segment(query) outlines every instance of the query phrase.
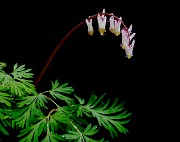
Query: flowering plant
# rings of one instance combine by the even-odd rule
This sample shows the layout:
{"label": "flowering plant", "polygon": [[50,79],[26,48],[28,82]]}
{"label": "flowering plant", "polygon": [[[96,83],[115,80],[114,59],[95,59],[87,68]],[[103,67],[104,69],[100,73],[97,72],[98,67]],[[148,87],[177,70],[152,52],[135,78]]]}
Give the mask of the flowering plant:
{"label": "flowering plant", "polygon": [[[106,25],[107,19],[106,15],[110,16],[109,20],[110,24],[109,30],[114,34],[117,36],[119,36],[121,32],[122,34],[122,41],[121,45],[122,49],[125,49],[126,56],[129,60],[133,55],[133,50],[135,42],[135,40],[132,38],[134,37],[136,33],[132,33],[132,24],[128,29],[125,25],[122,20],[122,17],[119,18],[115,16],[114,15],[113,13],[109,14],[110,13],[105,13],[105,9],[103,9],[102,13],[98,13],[97,16],[98,24],[99,28],[98,32],[99,31],[102,36],[104,36],[106,31]],[[86,18],[86,23],[88,27],[88,34],[93,35],[94,31],[92,24],[92,18],[96,17],[94,16],[89,16],[87,20]],[[124,27],[121,31],[121,23]],[[133,39],[133,41],[131,40]]]}
{"label": "flowering plant", "polygon": [[[51,56],[34,85],[32,79],[34,74],[31,73],[31,69],[26,69],[24,65],[15,64],[11,73],[6,72],[6,63],[0,61],[0,131],[1,135],[10,135],[9,128],[20,132],[17,136],[20,142],[39,142],[37,141],[46,142],[71,141],[84,142],[104,142],[105,138],[100,138],[96,141],[94,138],[100,130],[101,126],[108,131],[109,131],[111,138],[118,137],[119,133],[127,134],[128,130],[124,125],[129,123],[131,114],[124,107],[124,102],[118,104],[118,98],[110,105],[110,99],[104,103],[104,94],[99,97],[92,93],[88,101],[75,95],[73,87],[66,83],[61,83],[57,80],[51,82],[51,88],[47,89],[42,92],[38,92],[36,88],[42,76],[58,49],[70,34],[67,34],[57,47]],[[121,46],[126,52],[127,57],[130,59],[132,55],[135,40],[131,41],[135,34],[136,33],[131,34],[132,28],[132,24],[128,29],[124,24],[121,17],[119,18],[112,14],[105,13],[105,8],[102,12],[94,16],[90,16],[81,23],[76,26],[70,33],[79,27],[82,23],[86,23],[88,28],[88,34],[92,36],[94,33],[92,22],[93,18],[97,17],[99,28],[99,33],[103,36],[105,35],[106,29],[107,16],[109,16],[110,25],[109,30],[118,37],[122,32],[122,41]],[[121,31],[121,24],[125,27]]]}

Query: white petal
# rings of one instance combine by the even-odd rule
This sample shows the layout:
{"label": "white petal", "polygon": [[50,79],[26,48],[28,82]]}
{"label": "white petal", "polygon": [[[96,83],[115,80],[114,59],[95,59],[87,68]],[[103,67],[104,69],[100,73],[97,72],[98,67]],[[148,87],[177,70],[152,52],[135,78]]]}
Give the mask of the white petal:
{"label": "white petal", "polygon": [[87,27],[89,24],[89,20],[87,18],[86,21]]}
{"label": "white petal", "polygon": [[88,27],[88,32],[93,32],[92,19],[88,20],[89,19],[86,19],[86,23]]}
{"label": "white petal", "polygon": [[132,29],[132,24],[131,24],[128,30],[129,33],[131,33]]}
{"label": "white petal", "polygon": [[133,48],[135,43],[135,40],[133,40],[130,46],[130,48]]}
{"label": "white petal", "polygon": [[98,24],[100,29],[105,29],[106,23],[106,21],[107,17],[105,17],[107,16],[103,17],[98,14],[97,18],[98,20]]}
{"label": "white petal", "polygon": [[109,28],[110,30],[114,30],[114,16],[111,16],[109,19],[110,23],[110,27]]}
{"label": "white petal", "polygon": [[116,36],[118,36],[120,33],[121,21],[117,20],[114,21],[115,26],[114,31]]}
{"label": "white petal", "polygon": [[132,38],[137,34],[135,33],[133,33],[133,34],[129,37],[131,42]]}
{"label": "white petal", "polygon": [[105,13],[105,9],[103,9],[102,13]]}

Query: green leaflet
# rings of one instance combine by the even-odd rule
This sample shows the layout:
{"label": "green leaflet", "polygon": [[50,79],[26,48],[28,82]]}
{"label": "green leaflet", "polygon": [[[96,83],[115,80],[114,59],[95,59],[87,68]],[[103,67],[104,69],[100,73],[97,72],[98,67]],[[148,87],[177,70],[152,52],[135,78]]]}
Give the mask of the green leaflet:
{"label": "green leaflet", "polygon": [[5,135],[9,135],[8,131],[0,124],[0,128],[1,132],[5,134]]}
{"label": "green leaflet", "polygon": [[10,123],[9,119],[11,116],[11,110],[5,109],[1,109],[0,107],[0,130],[3,134],[8,135],[9,135],[9,134],[5,127],[11,127],[11,123]]}
{"label": "green leaflet", "polygon": [[88,136],[96,134],[99,130],[97,129],[97,125],[94,125],[92,128],[92,124],[89,124],[86,128],[83,133],[84,135]]}
{"label": "green leaflet", "polygon": [[29,125],[29,121],[28,121],[31,115],[31,113],[32,105],[28,106],[25,106],[20,109],[17,109],[13,114],[12,118],[14,119],[12,125],[13,123],[13,129],[16,124],[17,126],[22,128],[30,126]]}
{"label": "green leaflet", "polygon": [[65,83],[60,85],[58,81],[59,80],[55,80],[54,84],[52,81],[52,90],[60,93],[71,94],[73,91],[74,93],[74,91],[73,87],[68,87],[68,83]]}
{"label": "green leaflet", "polygon": [[0,78],[1,86],[5,88],[9,88],[12,94],[12,95],[17,96],[24,96],[28,94],[35,94],[35,87],[32,83],[33,81],[28,79],[34,78],[33,77],[33,73],[30,73],[31,69],[25,69],[25,65],[22,65],[18,67],[18,64],[15,64],[13,70],[13,72],[9,74],[6,73],[1,71],[0,74]]}
{"label": "green leaflet", "polygon": [[68,87],[68,85],[67,87],[68,83],[65,83],[61,85],[60,86],[58,80],[55,80],[54,84],[52,81],[52,88],[49,92],[53,98],[57,99],[57,98],[64,101],[68,104],[69,104],[69,105],[74,103],[74,99],[71,98],[64,95],[65,94],[70,94],[75,91],[74,90],[72,87]]}
{"label": "green leaflet", "polygon": [[6,63],[2,62],[0,62],[0,71],[6,67],[8,65]]}
{"label": "green leaflet", "polygon": [[23,78],[33,78],[33,75],[35,74],[29,72],[33,69],[25,69],[25,65],[18,66],[18,64],[16,63],[13,68],[13,72],[11,74],[13,75],[14,79]]}
{"label": "green leaflet", "polygon": [[32,142],[30,141],[34,142],[38,142],[39,141],[38,138],[42,133],[44,128],[46,128],[47,123],[46,119],[42,119],[42,120],[35,124],[31,126],[26,128],[27,129],[22,130],[20,135],[17,136],[20,137],[25,136],[24,138],[19,141],[21,142],[25,142],[27,141]]}
{"label": "green leaflet", "polygon": [[100,140],[93,140],[93,139],[86,136],[84,136],[85,141],[88,142],[104,142],[104,138],[103,138]]}
{"label": "green leaflet", "polygon": [[[20,127],[24,128],[26,125],[26,127],[29,126],[29,122],[31,122],[28,120],[34,121],[33,118],[36,119],[36,117],[40,117],[40,118],[44,117],[44,115],[41,110],[40,108],[46,107],[44,106],[45,102],[47,102],[44,96],[44,95],[40,94],[42,95],[34,96],[19,97],[18,99],[15,100],[21,101],[17,103],[17,108],[12,116],[14,120],[13,119],[13,124],[15,124]],[[36,107],[39,106],[39,108]]]}
{"label": "green leaflet", "polygon": [[41,142],[56,142],[63,141],[67,141],[67,139],[63,136],[65,135],[59,135],[54,133],[48,132],[48,134],[46,136]]}
{"label": "green leaflet", "polygon": [[46,105],[44,104],[48,103],[47,98],[44,94],[40,93],[37,97],[37,101],[36,99],[37,103],[36,101],[38,107],[39,106],[40,108],[44,108],[43,107],[47,109]]}
{"label": "green leaflet", "polygon": [[82,108],[81,110],[84,114],[88,116],[91,115],[96,118],[97,118],[98,122],[98,123],[100,126],[104,126],[108,131],[109,129],[112,138],[114,138],[114,134],[117,138],[118,134],[117,130],[122,133],[126,133],[129,131],[122,125],[127,123],[130,121],[129,117],[131,114],[132,113],[127,113],[127,110],[124,110],[123,103],[117,105],[118,99],[115,100],[113,104],[109,107],[110,100],[108,100],[105,104],[101,102],[102,98],[103,100],[104,94],[98,99],[97,98],[94,94],[92,94],[87,104],[83,106],[80,107]]}
{"label": "green leaflet", "polygon": [[10,107],[11,106],[11,102],[9,101],[12,101],[11,95],[9,95],[9,94],[4,92],[0,92],[0,103],[4,103],[6,106]]}
{"label": "green leaflet", "polygon": [[97,133],[99,130],[98,130],[96,125],[92,127],[92,124],[89,124],[84,131],[85,132],[77,131],[75,129],[72,131],[68,131],[68,134],[64,134],[65,138],[69,140],[76,140],[78,142],[102,142],[105,140],[103,139],[99,140],[95,140],[89,137],[90,136],[91,136]]}

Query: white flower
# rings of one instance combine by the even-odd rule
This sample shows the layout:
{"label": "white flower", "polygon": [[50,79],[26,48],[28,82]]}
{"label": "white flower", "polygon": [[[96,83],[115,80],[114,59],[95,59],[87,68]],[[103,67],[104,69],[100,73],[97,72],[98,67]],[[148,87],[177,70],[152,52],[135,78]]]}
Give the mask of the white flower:
{"label": "white flower", "polygon": [[124,27],[121,31],[122,35],[122,41],[121,45],[122,49],[125,49],[129,44],[128,32],[127,31]]}
{"label": "white flower", "polygon": [[122,41],[121,46],[124,50],[125,48],[126,55],[129,60],[133,55],[133,50],[135,42],[135,41],[134,39],[130,45],[130,43],[132,39],[135,35],[136,33],[131,34],[132,32],[131,33],[132,29],[132,25],[130,25],[129,29],[124,28],[121,30],[122,36]]}
{"label": "white flower", "polygon": [[92,24],[92,19],[86,19],[86,23],[88,27],[88,34],[92,36],[94,32]]}
{"label": "white flower", "polygon": [[135,42],[135,40],[133,40],[130,46],[128,46],[125,48],[126,56],[129,60],[133,55],[133,50]]}
{"label": "white flower", "polygon": [[122,18],[121,16],[119,19],[114,21],[114,33],[117,37],[120,33],[120,30]]}
{"label": "white flower", "polygon": [[105,9],[103,9],[102,13],[103,14],[98,14],[97,17],[99,29],[98,31],[99,31],[101,35],[104,35],[105,31],[106,21],[107,18],[103,13],[105,13]]}
{"label": "white flower", "polygon": [[114,22],[114,16],[113,13],[111,17],[110,15],[109,22],[110,20],[110,25],[109,29],[113,34],[114,32],[114,25],[115,27]]}

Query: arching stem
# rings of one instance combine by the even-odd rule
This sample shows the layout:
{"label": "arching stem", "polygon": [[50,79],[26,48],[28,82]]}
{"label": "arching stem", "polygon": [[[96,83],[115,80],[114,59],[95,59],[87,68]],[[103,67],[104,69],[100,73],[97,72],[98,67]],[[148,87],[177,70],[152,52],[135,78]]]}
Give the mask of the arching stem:
{"label": "arching stem", "polygon": [[[73,34],[73,32],[74,32],[85,23],[85,20],[84,20],[78,24],[65,35],[65,36],[56,47],[53,51],[49,58],[44,67],[40,73],[36,81],[35,82],[35,86],[37,87],[45,72],[49,66],[52,60],[56,54],[57,52],[63,44],[68,38],[69,36]],[[107,16],[112,16],[112,13],[99,13],[99,14],[103,14]],[[96,18],[98,14],[95,15],[88,17],[88,18],[92,19]],[[120,22],[123,24],[124,28],[126,28],[127,30],[127,28],[123,22],[123,21]],[[116,16],[114,16],[115,19],[120,19]]]}

